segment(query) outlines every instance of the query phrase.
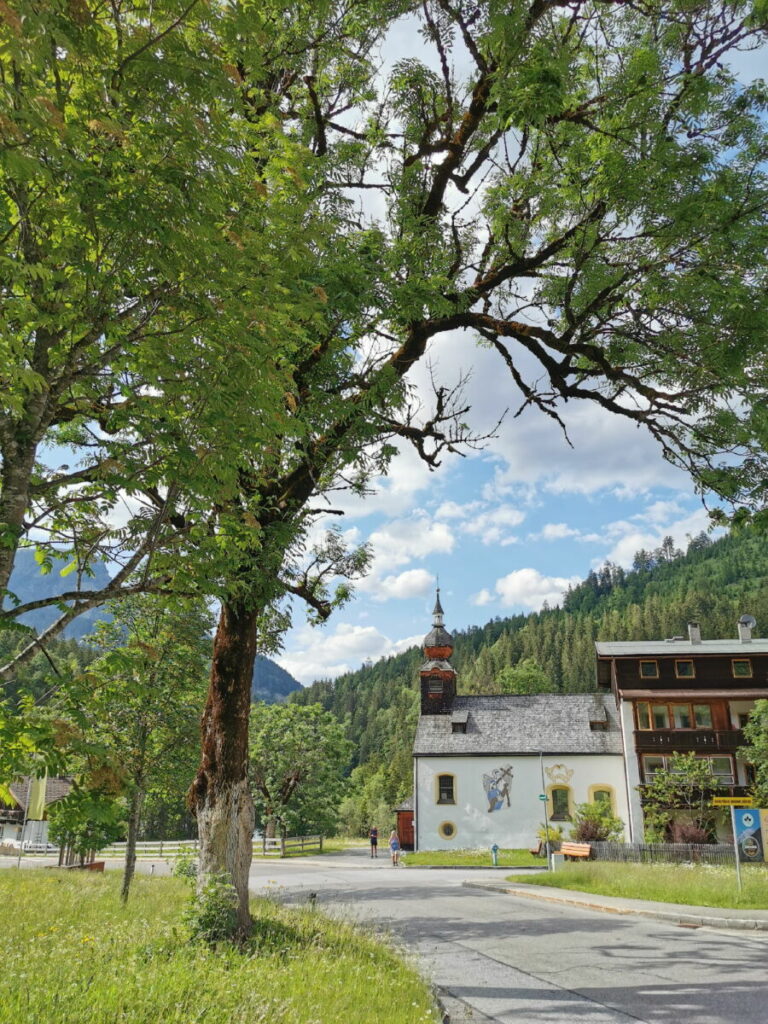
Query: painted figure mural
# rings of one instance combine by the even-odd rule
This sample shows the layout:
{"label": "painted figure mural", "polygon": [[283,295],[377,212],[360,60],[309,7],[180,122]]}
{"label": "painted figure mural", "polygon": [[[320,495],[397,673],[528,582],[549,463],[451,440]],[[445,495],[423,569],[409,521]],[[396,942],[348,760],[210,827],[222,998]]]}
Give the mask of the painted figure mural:
{"label": "painted figure mural", "polygon": [[488,814],[501,809],[506,801],[506,806],[510,807],[509,785],[513,777],[512,767],[509,765],[496,769],[489,774],[483,774],[483,785],[489,805]]}

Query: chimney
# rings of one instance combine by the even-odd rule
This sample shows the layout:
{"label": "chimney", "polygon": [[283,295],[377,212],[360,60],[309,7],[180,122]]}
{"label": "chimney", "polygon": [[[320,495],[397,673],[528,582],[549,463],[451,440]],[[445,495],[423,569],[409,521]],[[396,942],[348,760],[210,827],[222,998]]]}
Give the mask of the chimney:
{"label": "chimney", "polygon": [[691,644],[702,644],[700,624],[694,620],[687,623],[689,639]]}
{"label": "chimney", "polygon": [[752,630],[756,625],[756,621],[753,616],[746,614],[741,616],[737,624],[738,633],[739,639],[742,644],[751,642],[752,638]]}

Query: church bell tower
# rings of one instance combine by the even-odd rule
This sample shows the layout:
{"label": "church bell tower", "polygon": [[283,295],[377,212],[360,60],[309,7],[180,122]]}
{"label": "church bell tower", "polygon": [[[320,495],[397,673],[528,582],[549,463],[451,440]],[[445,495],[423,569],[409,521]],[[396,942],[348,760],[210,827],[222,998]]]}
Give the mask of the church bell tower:
{"label": "church bell tower", "polygon": [[421,715],[450,714],[456,693],[456,673],[449,661],[453,652],[453,640],[451,634],[446,631],[443,624],[443,614],[438,587],[433,614],[433,628],[424,638],[423,648],[425,660],[420,670]]}

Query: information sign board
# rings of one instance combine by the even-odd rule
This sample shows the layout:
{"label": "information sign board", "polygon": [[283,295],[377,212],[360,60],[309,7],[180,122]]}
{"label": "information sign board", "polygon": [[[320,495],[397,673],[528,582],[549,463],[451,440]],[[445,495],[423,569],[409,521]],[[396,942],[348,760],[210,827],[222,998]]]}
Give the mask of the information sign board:
{"label": "information sign board", "polygon": [[739,807],[750,807],[752,803],[752,798],[748,797],[738,797],[725,796],[721,797],[713,797],[711,801],[711,806],[716,807],[730,806]]}

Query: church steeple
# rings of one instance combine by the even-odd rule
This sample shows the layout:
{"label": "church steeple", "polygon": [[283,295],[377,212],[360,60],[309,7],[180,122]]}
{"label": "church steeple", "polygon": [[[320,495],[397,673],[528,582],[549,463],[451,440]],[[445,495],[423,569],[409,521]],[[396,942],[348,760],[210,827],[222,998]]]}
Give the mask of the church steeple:
{"label": "church steeple", "polygon": [[456,692],[456,673],[449,661],[453,652],[453,640],[451,634],[444,628],[443,619],[444,614],[438,588],[433,613],[433,629],[425,636],[423,648],[426,659],[420,670],[421,692],[421,714],[444,714],[450,712]]}

